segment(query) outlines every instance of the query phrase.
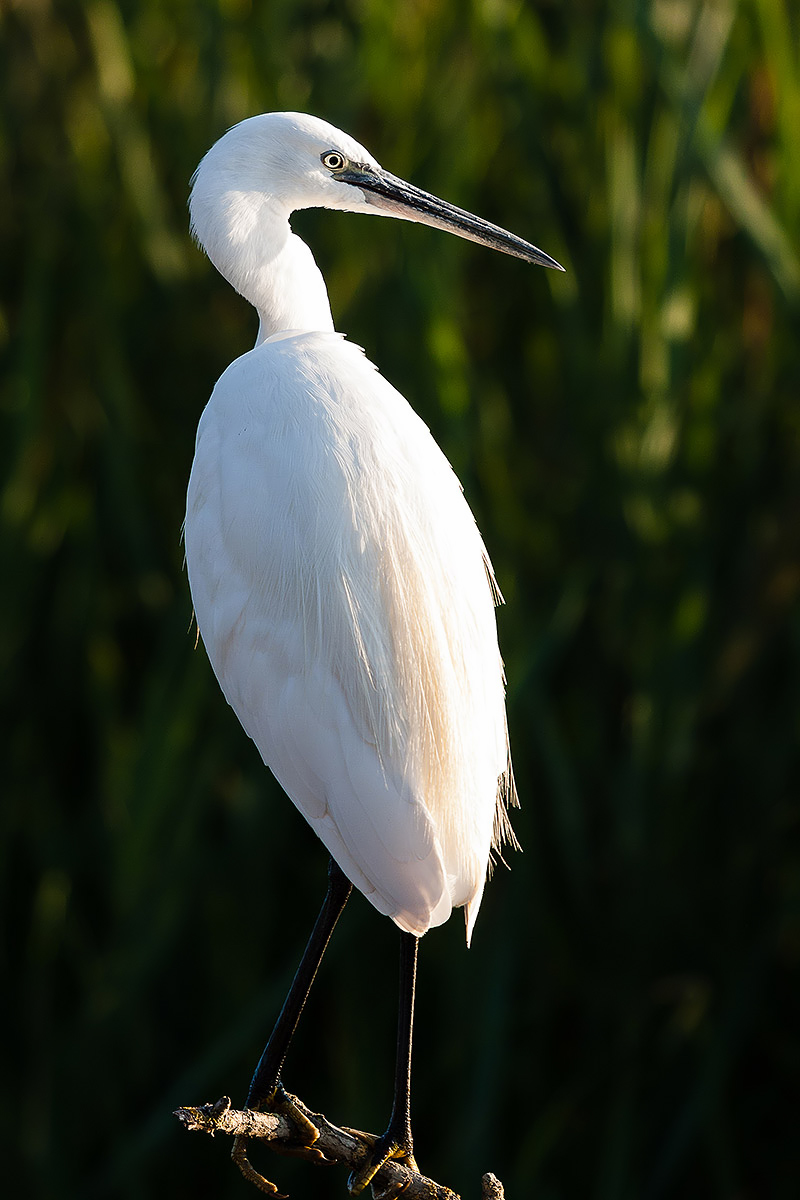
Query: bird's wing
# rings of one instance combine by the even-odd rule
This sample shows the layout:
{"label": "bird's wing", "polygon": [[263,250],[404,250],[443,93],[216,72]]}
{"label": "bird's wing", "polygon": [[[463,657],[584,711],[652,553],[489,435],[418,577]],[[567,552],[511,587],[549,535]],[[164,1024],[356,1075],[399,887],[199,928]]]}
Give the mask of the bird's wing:
{"label": "bird's wing", "polygon": [[[340,683],[321,662],[303,666],[299,661],[297,672],[282,678],[269,715],[249,731],[273,773],[344,871],[379,911],[393,918],[400,927],[418,935],[447,919],[452,903],[432,822],[423,801],[381,764],[376,747],[362,736],[355,724]],[[268,653],[260,665],[269,670]]]}
{"label": "bird's wing", "polygon": [[485,550],[452,471],[422,422],[358,351],[335,335],[313,334],[267,342],[232,365],[218,384],[200,425],[189,493],[185,533],[187,564],[199,628],[222,688],[266,762],[352,880],[401,926],[418,933],[446,919],[452,904],[477,905],[489,856],[498,782],[508,766],[503,687]]}

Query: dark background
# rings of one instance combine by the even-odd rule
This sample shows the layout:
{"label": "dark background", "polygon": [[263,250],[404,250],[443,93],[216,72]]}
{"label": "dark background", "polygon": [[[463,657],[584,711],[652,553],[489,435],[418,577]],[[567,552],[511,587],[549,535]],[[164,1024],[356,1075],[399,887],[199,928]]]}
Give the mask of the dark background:
{"label": "dark background", "polygon": [[[0,685],[5,706],[0,847],[3,895],[3,1190],[15,1197],[247,1197],[224,1144],[182,1133],[170,1109],[228,1093],[240,1102],[324,889],[326,854],[270,779],[219,692],[202,649],[195,650],[179,535],[196,423],[217,375],[255,339],[255,317],[189,242],[186,207],[189,177],[206,148],[235,120],[271,108],[311,111],[352,132],[391,170],[536,242],[567,266],[559,276],[419,227],[335,213],[300,213],[294,226],[312,245],[328,282],[336,322],[413,402],[453,461],[484,533],[508,604],[499,614],[521,809],[514,822],[524,848],[489,886],[469,954],[458,918],[422,942],[414,1107],[419,1160],[427,1172],[474,1198],[484,1169],[502,1176],[510,1200],[792,1199],[800,1195],[800,849],[797,787],[800,501],[800,28],[791,0],[610,2],[479,0],[219,0],[215,3],[13,0],[0,10],[0,174],[2,410]],[[389,1117],[395,1015],[395,930],[357,896],[342,920],[286,1073],[287,1084],[338,1122],[380,1131]],[[267,1156],[263,1167],[297,1198],[344,1196],[344,1175]]]}

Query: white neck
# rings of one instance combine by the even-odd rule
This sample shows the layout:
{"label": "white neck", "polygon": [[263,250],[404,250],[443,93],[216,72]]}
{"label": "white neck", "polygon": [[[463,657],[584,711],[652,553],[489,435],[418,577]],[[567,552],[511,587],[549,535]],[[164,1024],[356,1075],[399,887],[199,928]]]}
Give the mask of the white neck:
{"label": "white neck", "polygon": [[193,228],[210,259],[230,284],[256,308],[261,319],[257,345],[273,334],[289,330],[332,331],[333,325],[325,283],[309,249],[290,229],[287,209],[254,190],[234,190],[210,173],[198,173],[191,203]]}
{"label": "white neck", "polygon": [[289,233],[283,248],[272,260],[263,264],[256,270],[249,273],[248,290],[239,289],[258,311],[260,323],[257,344],[276,333],[289,330],[332,331],[334,327],[325,283],[308,246],[296,235]]}

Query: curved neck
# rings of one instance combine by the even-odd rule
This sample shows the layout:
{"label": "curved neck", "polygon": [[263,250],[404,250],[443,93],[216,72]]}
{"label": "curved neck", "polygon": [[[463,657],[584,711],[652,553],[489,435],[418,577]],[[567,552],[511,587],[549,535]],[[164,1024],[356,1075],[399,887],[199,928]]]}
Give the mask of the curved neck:
{"label": "curved neck", "polygon": [[283,246],[275,256],[249,273],[246,290],[242,286],[238,289],[257,308],[260,322],[257,345],[275,333],[289,330],[330,331],[334,329],[326,287],[322,276],[307,245],[298,237],[290,232]]}
{"label": "curved neck", "polygon": [[[267,166],[253,158],[252,147],[236,154],[229,144],[228,134],[208,152],[195,173],[190,200],[191,227],[196,238],[223,277],[257,309],[261,321],[257,345],[273,334],[289,330],[334,331],[325,284],[308,247],[290,230],[289,217],[303,202],[285,180],[286,197],[269,184]],[[280,184],[281,172],[275,168]]]}
{"label": "curved neck", "polygon": [[291,330],[333,331],[333,324],[324,280],[307,245],[291,231],[286,213],[276,209],[262,198],[246,193],[230,192],[223,205],[212,192],[210,199],[202,193],[193,197],[192,215],[195,233],[212,262],[232,286],[257,309],[260,321],[257,345],[275,333]]}

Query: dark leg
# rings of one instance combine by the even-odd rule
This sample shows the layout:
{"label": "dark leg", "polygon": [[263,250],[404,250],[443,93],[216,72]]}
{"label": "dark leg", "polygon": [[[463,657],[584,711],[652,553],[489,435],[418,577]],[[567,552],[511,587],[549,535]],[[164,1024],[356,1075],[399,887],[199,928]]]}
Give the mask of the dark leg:
{"label": "dark leg", "polygon": [[418,937],[403,931],[401,938],[399,1005],[394,1099],[389,1127],[384,1137],[403,1151],[405,1157],[412,1157],[413,1150],[410,1115],[411,1058],[418,943]]}
{"label": "dark leg", "polygon": [[[266,1107],[279,1108],[294,1119],[308,1143],[313,1143],[319,1132],[283,1091],[280,1076],[288,1049],[333,930],[352,890],[352,885],[332,858],[329,865],[327,893],[286,999],[255,1071],[249,1088],[246,1107],[257,1110]],[[232,1149],[232,1158],[247,1179],[263,1192],[279,1196],[276,1188],[253,1168],[247,1158],[247,1141],[241,1137],[235,1137]]]}
{"label": "dark leg", "polygon": [[400,1160],[416,1171],[410,1116],[410,1092],[412,1037],[418,943],[416,935],[401,932],[399,1013],[394,1096],[391,1118],[387,1130],[374,1144],[366,1161],[348,1180],[348,1188],[351,1194],[359,1194],[369,1183],[388,1159]]}
{"label": "dark leg", "polygon": [[327,893],[286,999],[251,1081],[247,1099],[247,1107],[256,1109],[262,1101],[271,1101],[278,1087],[280,1075],[290,1043],[333,930],[352,890],[352,885],[331,857]]}

